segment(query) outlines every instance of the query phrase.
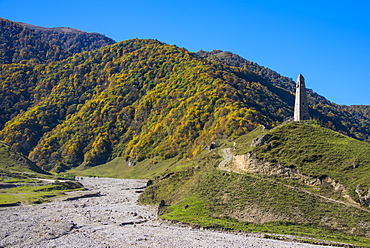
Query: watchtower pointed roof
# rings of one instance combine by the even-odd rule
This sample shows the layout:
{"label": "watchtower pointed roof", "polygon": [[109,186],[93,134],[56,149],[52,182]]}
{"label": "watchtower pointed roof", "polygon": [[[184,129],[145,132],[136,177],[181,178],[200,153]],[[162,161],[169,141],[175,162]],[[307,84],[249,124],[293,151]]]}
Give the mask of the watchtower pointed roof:
{"label": "watchtower pointed roof", "polygon": [[305,80],[302,74],[299,74],[297,78],[297,85],[300,85],[298,84],[303,83],[304,85],[305,81]]}

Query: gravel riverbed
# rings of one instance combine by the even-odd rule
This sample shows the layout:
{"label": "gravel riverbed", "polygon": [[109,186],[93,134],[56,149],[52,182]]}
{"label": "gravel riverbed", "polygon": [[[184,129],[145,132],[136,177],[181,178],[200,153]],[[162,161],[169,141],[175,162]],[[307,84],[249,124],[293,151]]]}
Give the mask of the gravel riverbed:
{"label": "gravel riverbed", "polygon": [[146,186],[146,180],[111,179],[105,178],[84,178],[81,182],[89,191],[85,193],[100,192],[100,196],[96,196],[66,201],[60,199],[50,203],[38,205],[29,205],[4,208],[0,208],[0,247],[328,247],[282,241],[260,238],[255,235],[225,233],[207,230],[191,229],[185,227],[163,223],[157,220],[155,207],[137,205],[138,196]]}

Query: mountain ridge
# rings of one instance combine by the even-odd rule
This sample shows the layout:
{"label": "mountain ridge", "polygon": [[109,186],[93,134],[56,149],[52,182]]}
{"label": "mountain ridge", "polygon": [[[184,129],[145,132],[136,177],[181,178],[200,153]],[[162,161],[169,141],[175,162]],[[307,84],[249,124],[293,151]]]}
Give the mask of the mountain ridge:
{"label": "mountain ridge", "polygon": [[31,61],[34,63],[48,63],[48,62],[61,60],[69,57],[76,53],[97,49],[103,46],[114,44],[116,41],[97,33],[89,33],[75,29],[65,28],[45,28],[23,23],[17,23],[1,18],[0,19],[0,64],[18,63],[22,61]]}
{"label": "mountain ridge", "polygon": [[[310,109],[311,117],[315,118],[321,121],[331,128],[351,137],[361,140],[369,141],[370,137],[370,124],[369,105],[349,106],[335,104],[324,97],[316,93],[311,89],[307,88],[307,92]],[[215,60],[237,68],[242,68],[242,70],[252,71],[259,75],[270,83],[278,88],[281,88],[293,94],[295,93],[295,83],[292,79],[285,77],[274,71],[247,60],[236,54],[219,50],[215,50],[210,52],[200,51],[196,53],[202,57],[211,60]],[[279,95],[291,106],[294,102],[294,97],[283,91]],[[336,118],[334,124],[332,119],[326,118],[329,115]]]}
{"label": "mountain ridge", "polygon": [[21,22],[15,22],[27,28],[31,29],[47,31],[68,32],[67,33],[71,32],[78,33],[89,33],[78,29],[77,29],[66,27],[54,27],[50,28],[39,26],[34,25]]}

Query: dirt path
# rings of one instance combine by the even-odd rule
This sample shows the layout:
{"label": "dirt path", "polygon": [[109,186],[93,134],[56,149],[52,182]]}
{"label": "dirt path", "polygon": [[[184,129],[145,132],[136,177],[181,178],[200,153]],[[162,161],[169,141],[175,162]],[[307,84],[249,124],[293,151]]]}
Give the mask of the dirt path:
{"label": "dirt path", "polygon": [[230,172],[232,172],[232,170],[227,166],[231,161],[233,157],[233,155],[231,151],[232,148],[225,148],[221,150],[221,153],[223,157],[223,159],[219,164],[219,169],[222,170]]}
{"label": "dirt path", "polygon": [[313,195],[317,197],[319,197],[327,201],[333,202],[346,205],[346,206],[353,207],[366,212],[370,212],[370,210],[367,209],[359,205],[334,199],[326,197],[322,195],[315,193],[312,192],[308,190],[297,187],[291,186],[286,184],[280,183],[282,185],[289,188],[303,192],[308,194]]}
{"label": "dirt path", "polygon": [[101,197],[92,193],[94,197],[65,201],[61,200],[46,204],[4,208],[0,209],[0,247],[251,247],[320,247],[307,244],[302,244],[273,240],[259,238],[255,236],[249,236],[194,229],[178,226],[169,225],[161,223],[156,220],[156,209],[137,205],[137,198],[146,185],[146,181],[140,180],[106,179],[102,178],[96,179],[84,178],[81,182],[93,192],[100,192]]}

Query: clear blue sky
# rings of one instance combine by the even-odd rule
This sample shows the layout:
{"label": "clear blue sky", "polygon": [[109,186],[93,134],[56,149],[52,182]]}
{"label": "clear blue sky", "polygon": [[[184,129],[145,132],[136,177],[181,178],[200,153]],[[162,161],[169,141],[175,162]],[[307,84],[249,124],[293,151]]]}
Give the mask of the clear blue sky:
{"label": "clear blue sky", "polygon": [[99,32],[118,41],[134,38],[151,38],[186,48],[191,51],[219,49],[232,52],[261,65],[272,69],[285,76],[295,79],[300,72],[305,76],[307,86],[335,103],[348,105],[357,104],[370,104],[370,1],[366,0],[217,0],[208,1],[200,0],[175,1],[125,0],[62,0],[27,0],[0,0],[0,17],[19,22],[23,22],[46,27],[71,27],[90,32]]}

